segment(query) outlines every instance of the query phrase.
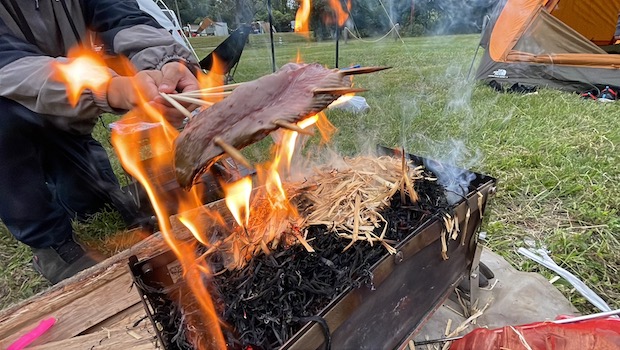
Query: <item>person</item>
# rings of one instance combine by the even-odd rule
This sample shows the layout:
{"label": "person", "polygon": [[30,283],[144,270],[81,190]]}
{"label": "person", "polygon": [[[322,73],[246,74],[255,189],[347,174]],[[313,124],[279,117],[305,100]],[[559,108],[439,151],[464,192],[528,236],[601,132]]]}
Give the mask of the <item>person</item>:
{"label": "person", "polygon": [[[0,0],[0,194],[0,219],[17,240],[32,248],[34,268],[51,282],[56,283],[96,264],[103,256],[85,248],[77,239],[72,230],[72,219],[84,219],[109,204],[118,209],[128,227],[137,224],[137,208],[128,193],[122,191],[105,150],[91,134],[100,115],[107,112],[121,114],[135,107],[139,102],[134,86],[140,86],[142,95],[174,125],[180,125],[184,116],[159,96],[159,92],[169,93],[196,90],[199,85],[193,71],[198,65],[189,50],[179,43],[149,15],[141,11],[135,0]],[[121,76],[110,69],[111,78],[103,91],[83,90],[75,107],[69,103],[65,85],[54,78],[54,63],[68,62],[67,54],[70,48],[101,41],[105,54],[128,57],[138,73],[132,76]]]}

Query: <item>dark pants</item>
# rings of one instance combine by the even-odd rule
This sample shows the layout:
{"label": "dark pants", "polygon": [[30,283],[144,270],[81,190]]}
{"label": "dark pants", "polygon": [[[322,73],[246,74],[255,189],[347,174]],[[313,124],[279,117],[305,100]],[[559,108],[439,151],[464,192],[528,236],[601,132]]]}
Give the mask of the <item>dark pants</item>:
{"label": "dark pants", "polygon": [[20,241],[32,247],[43,248],[61,243],[72,235],[71,219],[83,218],[100,210],[107,204],[111,204],[120,211],[127,224],[130,224],[137,210],[129,195],[122,192],[110,164],[107,154],[99,142],[90,135],[77,135],[62,131],[52,126],[40,115],[33,112],[13,101],[0,97],[0,218],[14,236]]}

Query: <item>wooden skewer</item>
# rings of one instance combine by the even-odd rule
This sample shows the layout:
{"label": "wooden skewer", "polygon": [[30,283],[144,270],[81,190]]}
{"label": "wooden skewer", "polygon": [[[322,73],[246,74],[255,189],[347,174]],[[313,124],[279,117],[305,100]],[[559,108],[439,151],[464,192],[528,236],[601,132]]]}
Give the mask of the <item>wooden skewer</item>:
{"label": "wooden skewer", "polygon": [[312,91],[315,95],[320,94],[342,95],[361,92],[368,91],[367,89],[356,88],[346,87],[338,87],[334,88],[318,88]]}
{"label": "wooden skewer", "polygon": [[160,91],[160,95],[169,103],[174,107],[180,111],[183,115],[189,119],[191,119],[192,116],[190,112],[183,106],[175,100],[171,98],[168,94],[161,92]]}
{"label": "wooden skewer", "polygon": [[229,96],[232,92],[232,91],[204,93],[197,90],[198,91],[191,91],[183,93],[176,94],[176,95],[188,97],[197,97],[205,99],[216,99],[223,98]]}
{"label": "wooden skewer", "polygon": [[232,158],[239,163],[249,169],[252,169],[253,167],[247,159],[238,149],[222,140],[220,137],[214,137],[213,142]]}
{"label": "wooden skewer", "polygon": [[279,127],[286,129],[306,135],[313,136],[314,134],[312,131],[302,128],[298,125],[293,123],[291,123],[281,120],[277,120],[273,122],[273,124]]}
{"label": "wooden skewer", "polygon": [[184,96],[180,94],[173,94],[168,96],[176,100],[187,102],[199,105],[210,106],[214,104],[215,103],[195,98]]}
{"label": "wooden skewer", "polygon": [[244,84],[243,82],[239,83],[225,85],[217,86],[195,90],[198,92],[210,92],[217,91],[215,92],[221,91],[232,90]]}
{"label": "wooden skewer", "polygon": [[345,75],[349,75],[366,74],[384,70],[389,69],[393,68],[392,67],[386,66],[375,66],[371,67],[363,67],[347,69],[343,69],[339,71],[341,74]]}

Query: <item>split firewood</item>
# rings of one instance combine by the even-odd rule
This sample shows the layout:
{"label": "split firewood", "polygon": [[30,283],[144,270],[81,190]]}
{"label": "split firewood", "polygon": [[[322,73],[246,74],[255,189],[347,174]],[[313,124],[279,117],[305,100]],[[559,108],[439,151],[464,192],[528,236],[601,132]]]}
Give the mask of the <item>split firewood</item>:
{"label": "split firewood", "polygon": [[[471,211],[469,205],[467,208],[465,219],[464,228],[465,232],[467,231],[469,223],[469,220],[471,215]],[[465,245],[465,242],[466,234],[463,234],[461,237],[461,245]]]}
{"label": "split firewood", "polygon": [[[225,153],[230,153],[220,145],[230,145],[238,150],[262,139],[277,128],[286,128],[316,114],[324,109],[343,94],[362,91],[351,87],[350,75],[368,73],[386,68],[377,67],[343,70],[325,68],[318,64],[297,64],[291,63],[284,66],[277,72],[238,86],[224,99],[203,110],[193,117],[175,141],[174,150],[174,160],[177,181],[184,189],[189,189],[200,175],[219,159]],[[215,139],[220,140],[220,144],[216,144]]]}
{"label": "split firewood", "polygon": [[483,194],[481,192],[477,191],[476,193],[478,197],[477,202],[478,208],[480,215],[480,219],[482,219],[483,208],[484,198]]}
{"label": "split firewood", "polygon": [[441,235],[440,233],[441,245],[441,255],[443,260],[448,260],[449,258],[447,253],[448,251],[446,235],[447,235],[447,230],[442,230]]}

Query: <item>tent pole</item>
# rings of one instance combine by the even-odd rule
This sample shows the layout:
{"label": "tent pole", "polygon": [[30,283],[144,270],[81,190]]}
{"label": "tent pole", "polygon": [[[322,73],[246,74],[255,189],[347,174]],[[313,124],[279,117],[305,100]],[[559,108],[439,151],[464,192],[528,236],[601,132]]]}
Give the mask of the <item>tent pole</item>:
{"label": "tent pole", "polygon": [[268,12],[269,26],[270,42],[271,46],[272,68],[272,72],[275,72],[276,70],[275,55],[275,51],[273,35],[273,29],[272,31],[273,26],[272,5],[271,0],[268,0],[267,2]]}
{"label": "tent pole", "polygon": [[470,78],[474,63],[478,53],[478,51],[480,47],[480,43],[479,43],[476,48],[475,53],[472,59],[468,73],[467,78],[468,82],[470,79]]}
{"label": "tent pole", "polygon": [[181,19],[180,13],[177,0],[175,0],[175,5],[177,14],[178,22],[179,20],[179,25],[182,29],[183,25]]}
{"label": "tent pole", "polygon": [[482,43],[483,38],[485,34],[490,17],[488,15],[484,17],[483,22],[480,39],[475,51],[474,57],[472,59],[468,73],[467,78],[468,82],[469,81],[475,60],[477,56],[480,47]]}

